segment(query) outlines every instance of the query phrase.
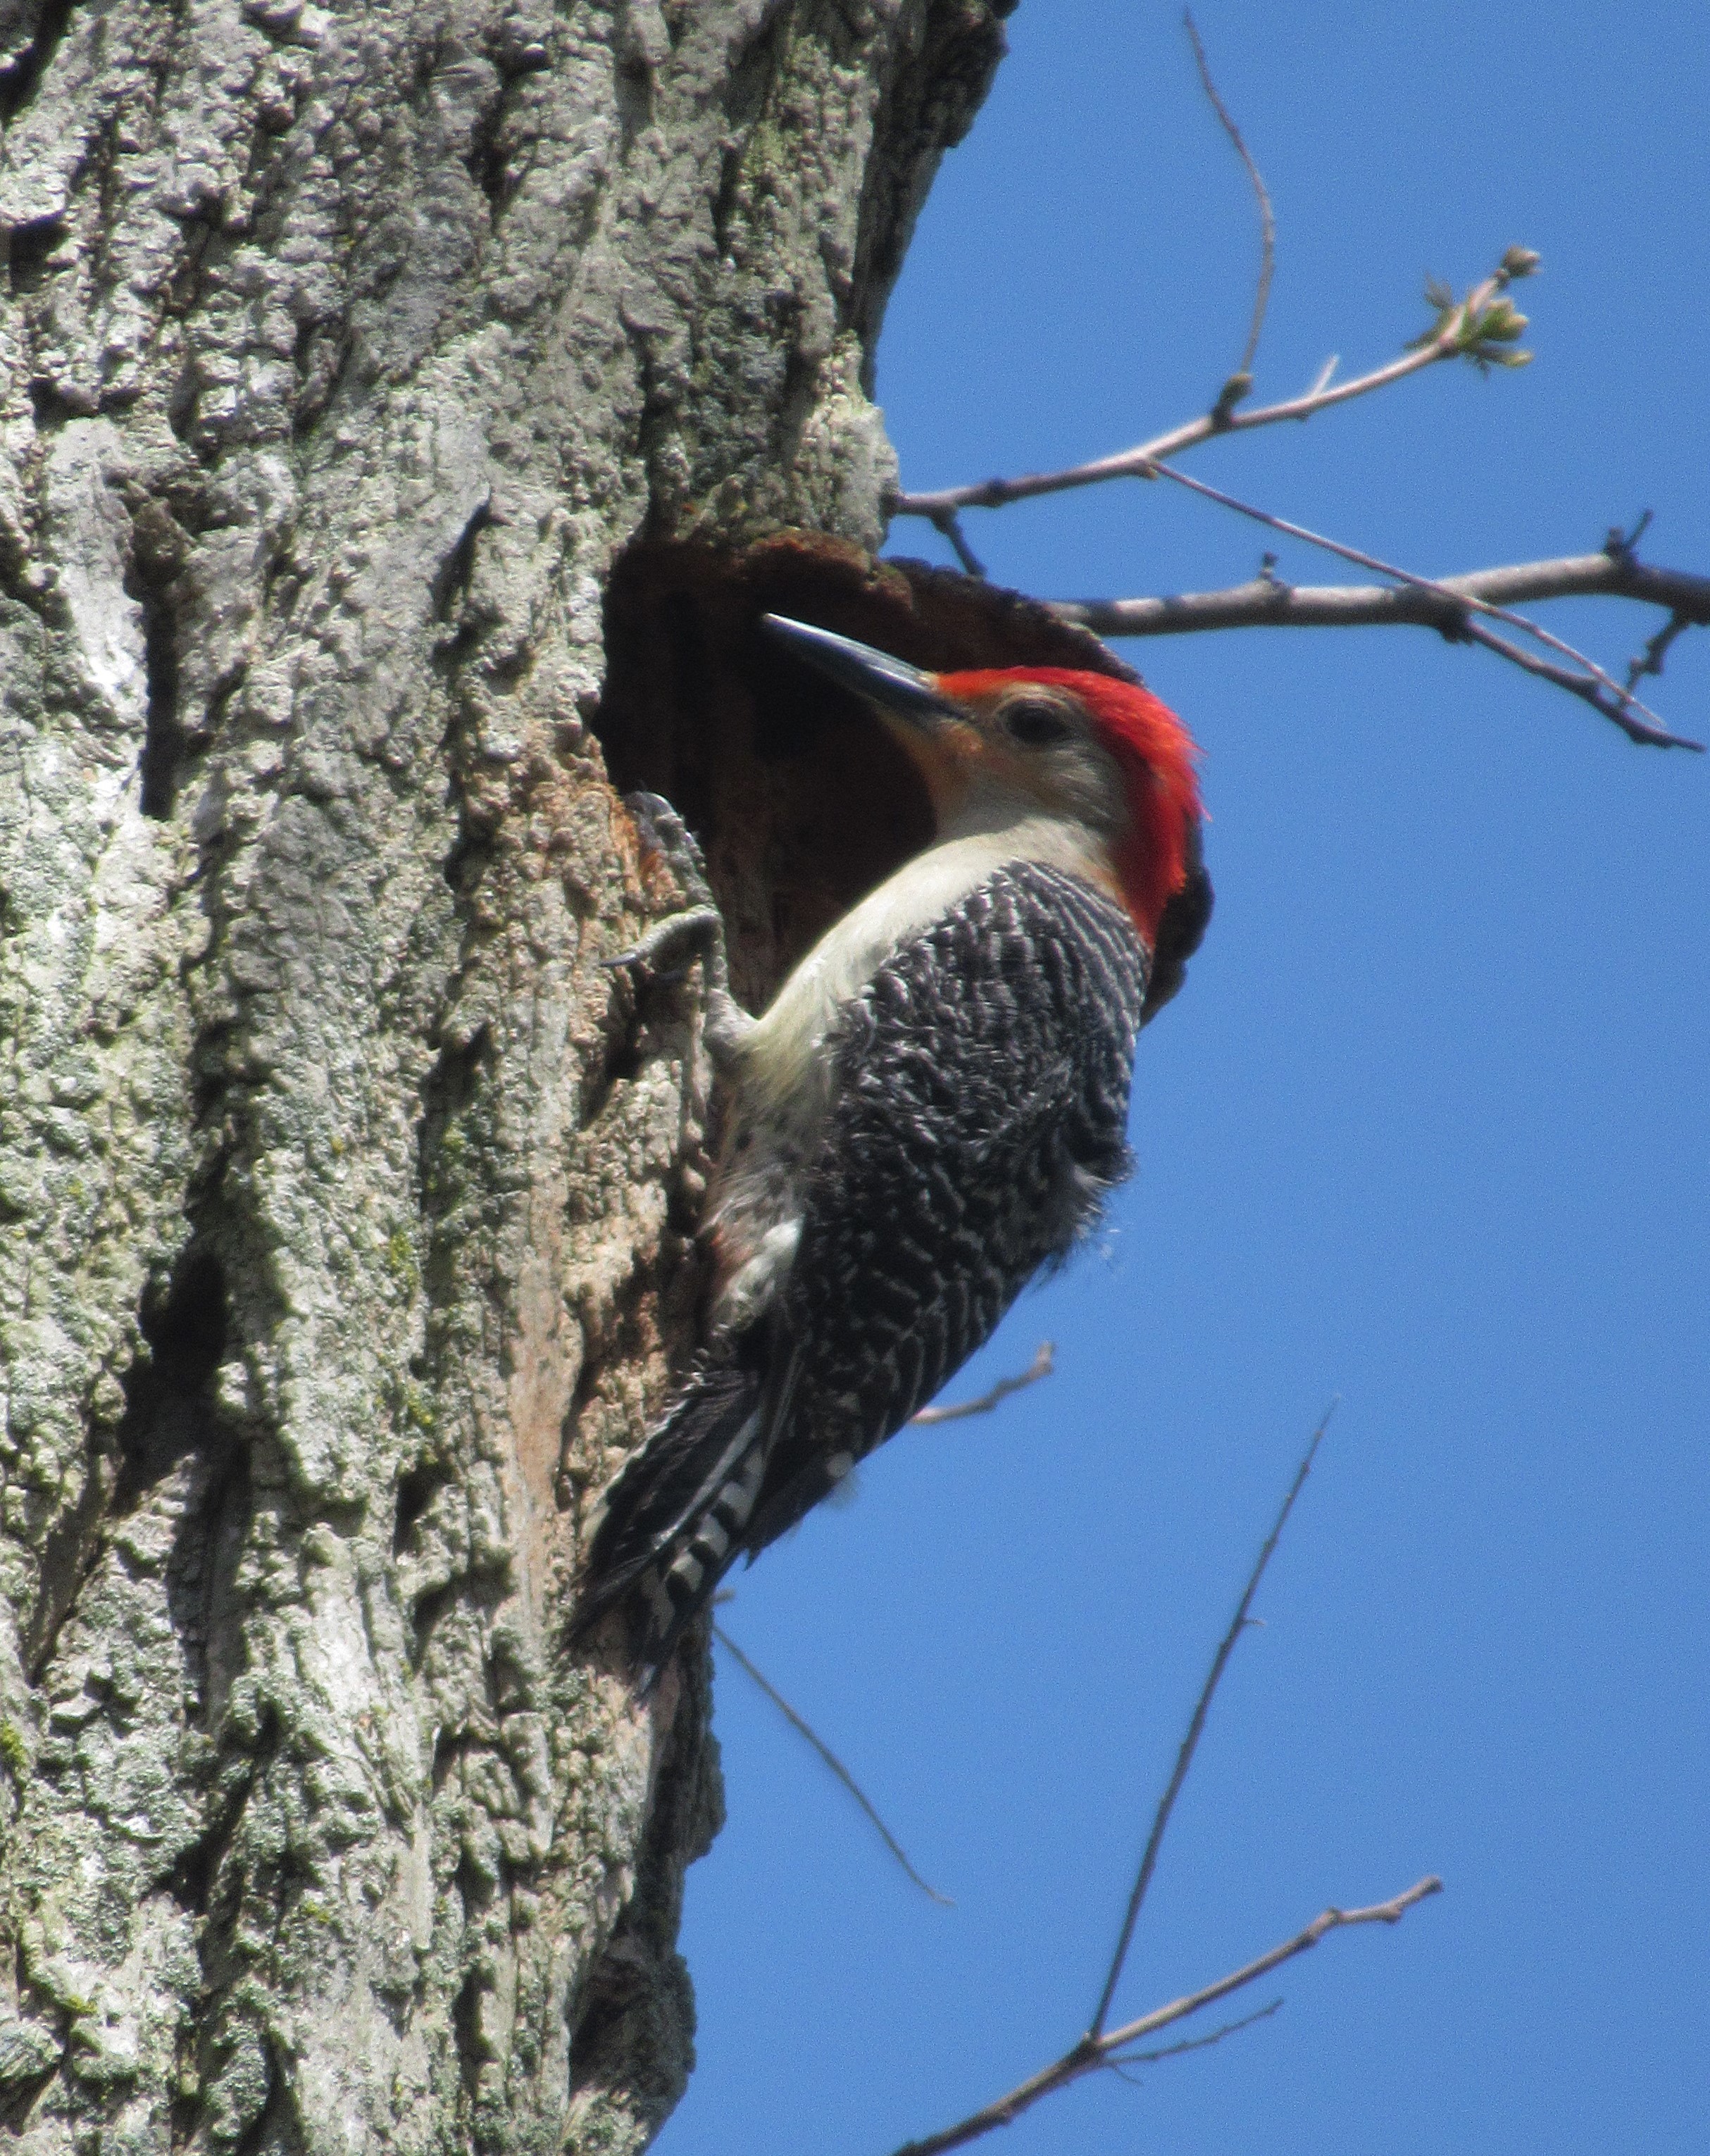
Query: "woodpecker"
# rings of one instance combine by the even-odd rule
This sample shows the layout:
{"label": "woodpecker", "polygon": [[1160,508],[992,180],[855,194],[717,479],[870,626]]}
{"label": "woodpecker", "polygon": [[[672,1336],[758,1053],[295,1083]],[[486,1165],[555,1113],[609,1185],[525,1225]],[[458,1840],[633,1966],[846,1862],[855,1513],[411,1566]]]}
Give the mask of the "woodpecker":
{"label": "woodpecker", "polygon": [[[1091,671],[1034,667],[932,674],[826,629],[768,614],[762,627],[812,669],[866,701],[920,770],[933,811],[933,840],[825,932],[756,1019],[730,995],[719,916],[706,896],[614,963],[658,963],[691,951],[706,961],[706,1043],[725,1095],[721,1155],[708,1204],[715,1270],[706,1351],[662,1420],[609,1488],[595,1517],[573,1630],[579,1635],[620,1603],[632,1609],[639,1687],[644,1696],[729,1567],[783,1534],[925,1403],[984,1340],[1030,1278],[1066,1257],[1131,1165],[1124,1131],[1137,1029],[1173,989],[1209,916],[1194,744],[1177,717],[1143,688]],[[686,834],[663,801],[640,797],[657,836],[682,852]]]}

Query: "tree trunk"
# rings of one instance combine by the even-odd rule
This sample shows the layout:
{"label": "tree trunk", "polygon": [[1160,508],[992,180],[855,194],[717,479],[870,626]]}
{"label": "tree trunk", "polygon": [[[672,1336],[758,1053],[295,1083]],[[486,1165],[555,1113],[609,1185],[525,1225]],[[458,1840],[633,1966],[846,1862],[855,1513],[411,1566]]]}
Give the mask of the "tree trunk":
{"label": "tree trunk", "polygon": [[1003,0],[0,0],[0,207],[11,270],[0,319],[0,1374],[3,1374],[0,1812],[4,1814],[0,2112],[31,2150],[638,2148],[678,2097],[691,2060],[691,1995],[674,1945],[682,1874],[720,1815],[704,1657],[641,1710],[617,1673],[573,1662],[562,1638],[582,1513],[655,1410],[693,1334],[701,1080],[682,1009],[599,968],[673,892],[637,848],[593,732],[603,671],[602,598],[619,552],[639,533],[739,542],[788,523],[874,545],[891,458],[864,384],[881,310],[935,159],[968,124],[999,52]]}

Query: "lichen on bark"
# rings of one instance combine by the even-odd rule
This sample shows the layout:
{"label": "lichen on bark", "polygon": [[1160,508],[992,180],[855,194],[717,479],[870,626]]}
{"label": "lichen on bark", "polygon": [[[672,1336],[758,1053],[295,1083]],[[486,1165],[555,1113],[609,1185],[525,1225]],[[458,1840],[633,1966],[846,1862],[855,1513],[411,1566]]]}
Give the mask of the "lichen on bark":
{"label": "lichen on bark", "polygon": [[875,543],[892,461],[868,389],[882,305],[938,154],[967,126],[1001,49],[996,0],[18,0],[0,8],[0,206],[10,277],[0,311],[0,2113],[28,2150],[635,2149],[676,2100],[690,2062],[693,2006],[674,1943],[684,1866],[715,1832],[721,1804],[704,1658],[639,1709],[618,1674],[573,1663],[562,1635],[583,1505],[644,1430],[693,1333],[704,1079],[687,998],[642,998],[600,963],[674,896],[637,850],[591,726],[603,676],[603,598],[614,560],[641,533],[737,543],[788,523]]}

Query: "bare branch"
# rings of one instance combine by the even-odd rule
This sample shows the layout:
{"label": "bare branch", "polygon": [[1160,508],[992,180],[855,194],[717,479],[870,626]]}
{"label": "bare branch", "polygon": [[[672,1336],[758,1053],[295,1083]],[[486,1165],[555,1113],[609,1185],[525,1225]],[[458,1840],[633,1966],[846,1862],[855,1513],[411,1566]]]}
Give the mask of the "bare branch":
{"label": "bare branch", "polygon": [[1538,257],[1524,249],[1509,249],[1497,269],[1460,301],[1443,302],[1436,287],[1430,290],[1438,317],[1424,337],[1396,358],[1368,373],[1337,384],[1322,381],[1302,396],[1249,411],[1214,410],[1128,450],[1053,473],[1027,475],[926,492],[898,492],[889,506],[893,515],[922,516],[948,534],[942,519],[970,507],[998,508],[1009,503],[1117,479],[1153,477],[1160,459],[1174,456],[1211,437],[1293,420],[1305,421],[1318,412],[1381,389],[1443,361],[1464,357],[1482,365],[1518,362],[1524,356],[1509,347],[1526,324],[1503,295],[1508,285],[1537,269]]}
{"label": "bare branch", "polygon": [[1186,2018],[1254,1982],[1313,1947],[1333,1930],[1378,1922],[1394,1926],[1410,1908],[1444,1891],[1441,1879],[1431,1874],[1386,1902],[1346,1911],[1333,1907],[1324,1911],[1300,1933],[1228,1976],[1133,2020],[1098,2040],[1101,2048],[1110,2051],[1138,2041]]}
{"label": "bare branch", "polygon": [[895,2156],[942,2156],[1009,2123],[1042,2097],[1094,2071],[1116,2071],[1209,2046],[1278,2010],[1280,2000],[1204,2035],[1143,2051],[1132,2047],[1238,1991],[1316,1945],[1333,1930],[1374,1922],[1396,1923],[1408,1910],[1442,1889],[1440,1879],[1430,1876],[1387,1902],[1352,1910],[1328,1907],[1299,1933],[1239,1969],[1110,2031],[1103,2027],[1171,1812],[1188,1772],[1213,1697],[1239,1637],[1251,1620],[1250,1612],[1256,1593],[1307,1476],[1337,1402],[1333,1401],[1310,1440],[1203,1686],[1173,1771],[1156,1813],[1110,1970],[1091,2028],[1066,2054],[1000,2097],[946,2129],[904,2145]]}
{"label": "bare branch", "polygon": [[1277,2014],[1285,2002],[1281,1994],[1266,2005],[1235,2020],[1220,2025],[1204,2035],[1183,2040],[1175,2043],[1110,2058],[1107,2063],[1114,2071],[1155,2062],[1214,2046],[1230,2036]]}
{"label": "bare branch", "polygon": [[[1271,528],[1365,567],[1458,610],[1458,621],[1435,623],[1448,638],[1479,643],[1585,701],[1639,744],[1702,750],[1702,743],[1668,732],[1656,715],[1587,655],[1513,609],[1406,570],[1269,511],[1162,463],[1154,468],[1158,475]],[[1569,668],[1552,665],[1479,626],[1474,615],[1502,621],[1569,660]],[[1288,588],[1269,572],[1259,581],[1266,590],[1285,594]]]}
{"label": "bare branch", "polygon": [[966,1403],[929,1406],[917,1412],[911,1420],[916,1425],[935,1425],[990,1413],[1009,1397],[1053,1373],[1055,1343],[1048,1340],[1041,1342],[1030,1364],[1022,1373],[999,1379],[983,1394]]}
{"label": "bare branch", "polygon": [[1441,1891],[1441,1880],[1430,1876],[1389,1902],[1352,1910],[1327,1908],[1300,1932],[1241,1969],[1104,2035],[1084,2037],[1071,2051],[999,2099],[947,2128],[899,2148],[894,2156],[943,2156],[943,2152],[963,2147],[1013,2120],[1042,2097],[1092,2072],[1107,2070],[1114,2059],[1121,2063],[1124,2047],[1183,2020],[1252,1983],[1312,1948],[1333,1931],[1375,1922],[1394,1925],[1414,1907]]}
{"label": "bare branch", "polygon": [[1232,1620],[1217,1648],[1180,1747],[1173,1770],[1155,1812],[1112,1960],[1085,2041],[1091,2044],[1100,2040],[1173,1810],[1189,1769],[1213,1699],[1235,1645],[1247,1625],[1253,1599],[1307,1479],[1338,1402],[1333,1399],[1308,1442],[1292,1482],[1250,1574]]}
{"label": "bare branch", "polygon": [[1632,716],[1648,708],[1616,690],[1613,703],[1607,698],[1608,677],[1595,669],[1593,676],[1549,662],[1487,629],[1476,621],[1466,622],[1460,635],[1501,655],[1520,668],[1580,699],[1614,723],[1636,744],[1704,752],[1704,742],[1670,733],[1659,724],[1651,724]]}
{"label": "bare branch", "polygon": [[[1453,634],[1465,616],[1465,601],[1484,600],[1502,608],[1570,597],[1605,596],[1669,607],[1682,624],[1710,625],[1710,578],[1640,563],[1627,554],[1607,552],[1497,567],[1437,578],[1430,585],[1297,586],[1270,575],[1222,591],[1171,596],[1055,603],[1051,611],[1104,637],[1168,635],[1235,628],[1276,626],[1322,627],[1412,624]],[[1633,677],[1661,670],[1645,664]]]}
{"label": "bare branch", "polygon": [[981,580],[986,578],[987,572],[983,564],[967,541],[957,514],[953,509],[932,516],[932,521],[955,552],[960,565],[967,574]]}
{"label": "bare branch", "polygon": [[1218,93],[1191,10],[1186,10],[1183,17],[1204,91],[1246,171],[1256,199],[1261,223],[1261,259],[1248,338],[1236,370],[1223,385],[1212,412],[1226,422],[1252,388],[1252,372],[1267,308],[1274,270],[1276,225],[1272,205],[1261,173],[1238,127]]}
{"label": "bare branch", "polygon": [[1666,624],[1646,643],[1642,651],[1630,662],[1625,686],[1630,695],[1639,680],[1646,675],[1661,676],[1666,654],[1676,639],[1692,624],[1691,617],[1677,609]]}
{"label": "bare branch", "polygon": [[934,1888],[915,1868],[876,1810],[845,1764],[718,1624],[712,1625],[712,1635],[788,1722],[804,1738],[839,1780],[847,1789],[880,1835],[891,1855],[911,1881],[933,1902],[945,1907],[955,1907],[953,1901]]}
{"label": "bare branch", "polygon": [[[1158,475],[1271,528],[1418,589],[1440,592],[1442,588],[1429,579],[1270,512],[1185,473],[1159,464]],[[1621,689],[1595,662],[1525,616],[1484,599],[1462,597],[1461,606],[1509,624],[1577,664],[1598,684],[1615,697],[1621,710],[1630,705],[1660,726],[1656,716]],[[1470,627],[1463,623],[1461,633],[1470,633]]]}

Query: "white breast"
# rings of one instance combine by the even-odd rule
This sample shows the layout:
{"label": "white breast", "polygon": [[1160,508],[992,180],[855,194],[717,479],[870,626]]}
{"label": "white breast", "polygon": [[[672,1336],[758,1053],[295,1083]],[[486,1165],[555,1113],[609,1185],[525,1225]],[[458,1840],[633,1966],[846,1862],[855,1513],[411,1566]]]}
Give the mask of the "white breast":
{"label": "white breast", "polygon": [[1047,863],[1101,885],[1109,878],[1082,827],[1042,815],[1002,814],[999,803],[963,819],[978,826],[953,832],[891,875],[829,929],[793,971],[742,1046],[733,1069],[724,1160],[713,1210],[724,1281],[715,1313],[720,1324],[746,1325],[768,1298],[793,1260],[800,1221],[799,1177],[811,1158],[829,1096],[830,1073],[824,1042],[840,1012],[892,954],[927,929],[1003,865],[1023,860]]}
{"label": "white breast", "polygon": [[761,1112],[814,1091],[814,1074],[821,1065],[824,1041],[840,1008],[860,990],[892,953],[922,933],[1005,864],[1028,860],[1049,864],[1100,883],[1107,873],[1093,858],[1086,833],[1077,825],[1038,814],[1005,821],[999,829],[977,829],[948,835],[889,877],[827,931],[789,975],[744,1044],[735,1079],[743,1105]]}

